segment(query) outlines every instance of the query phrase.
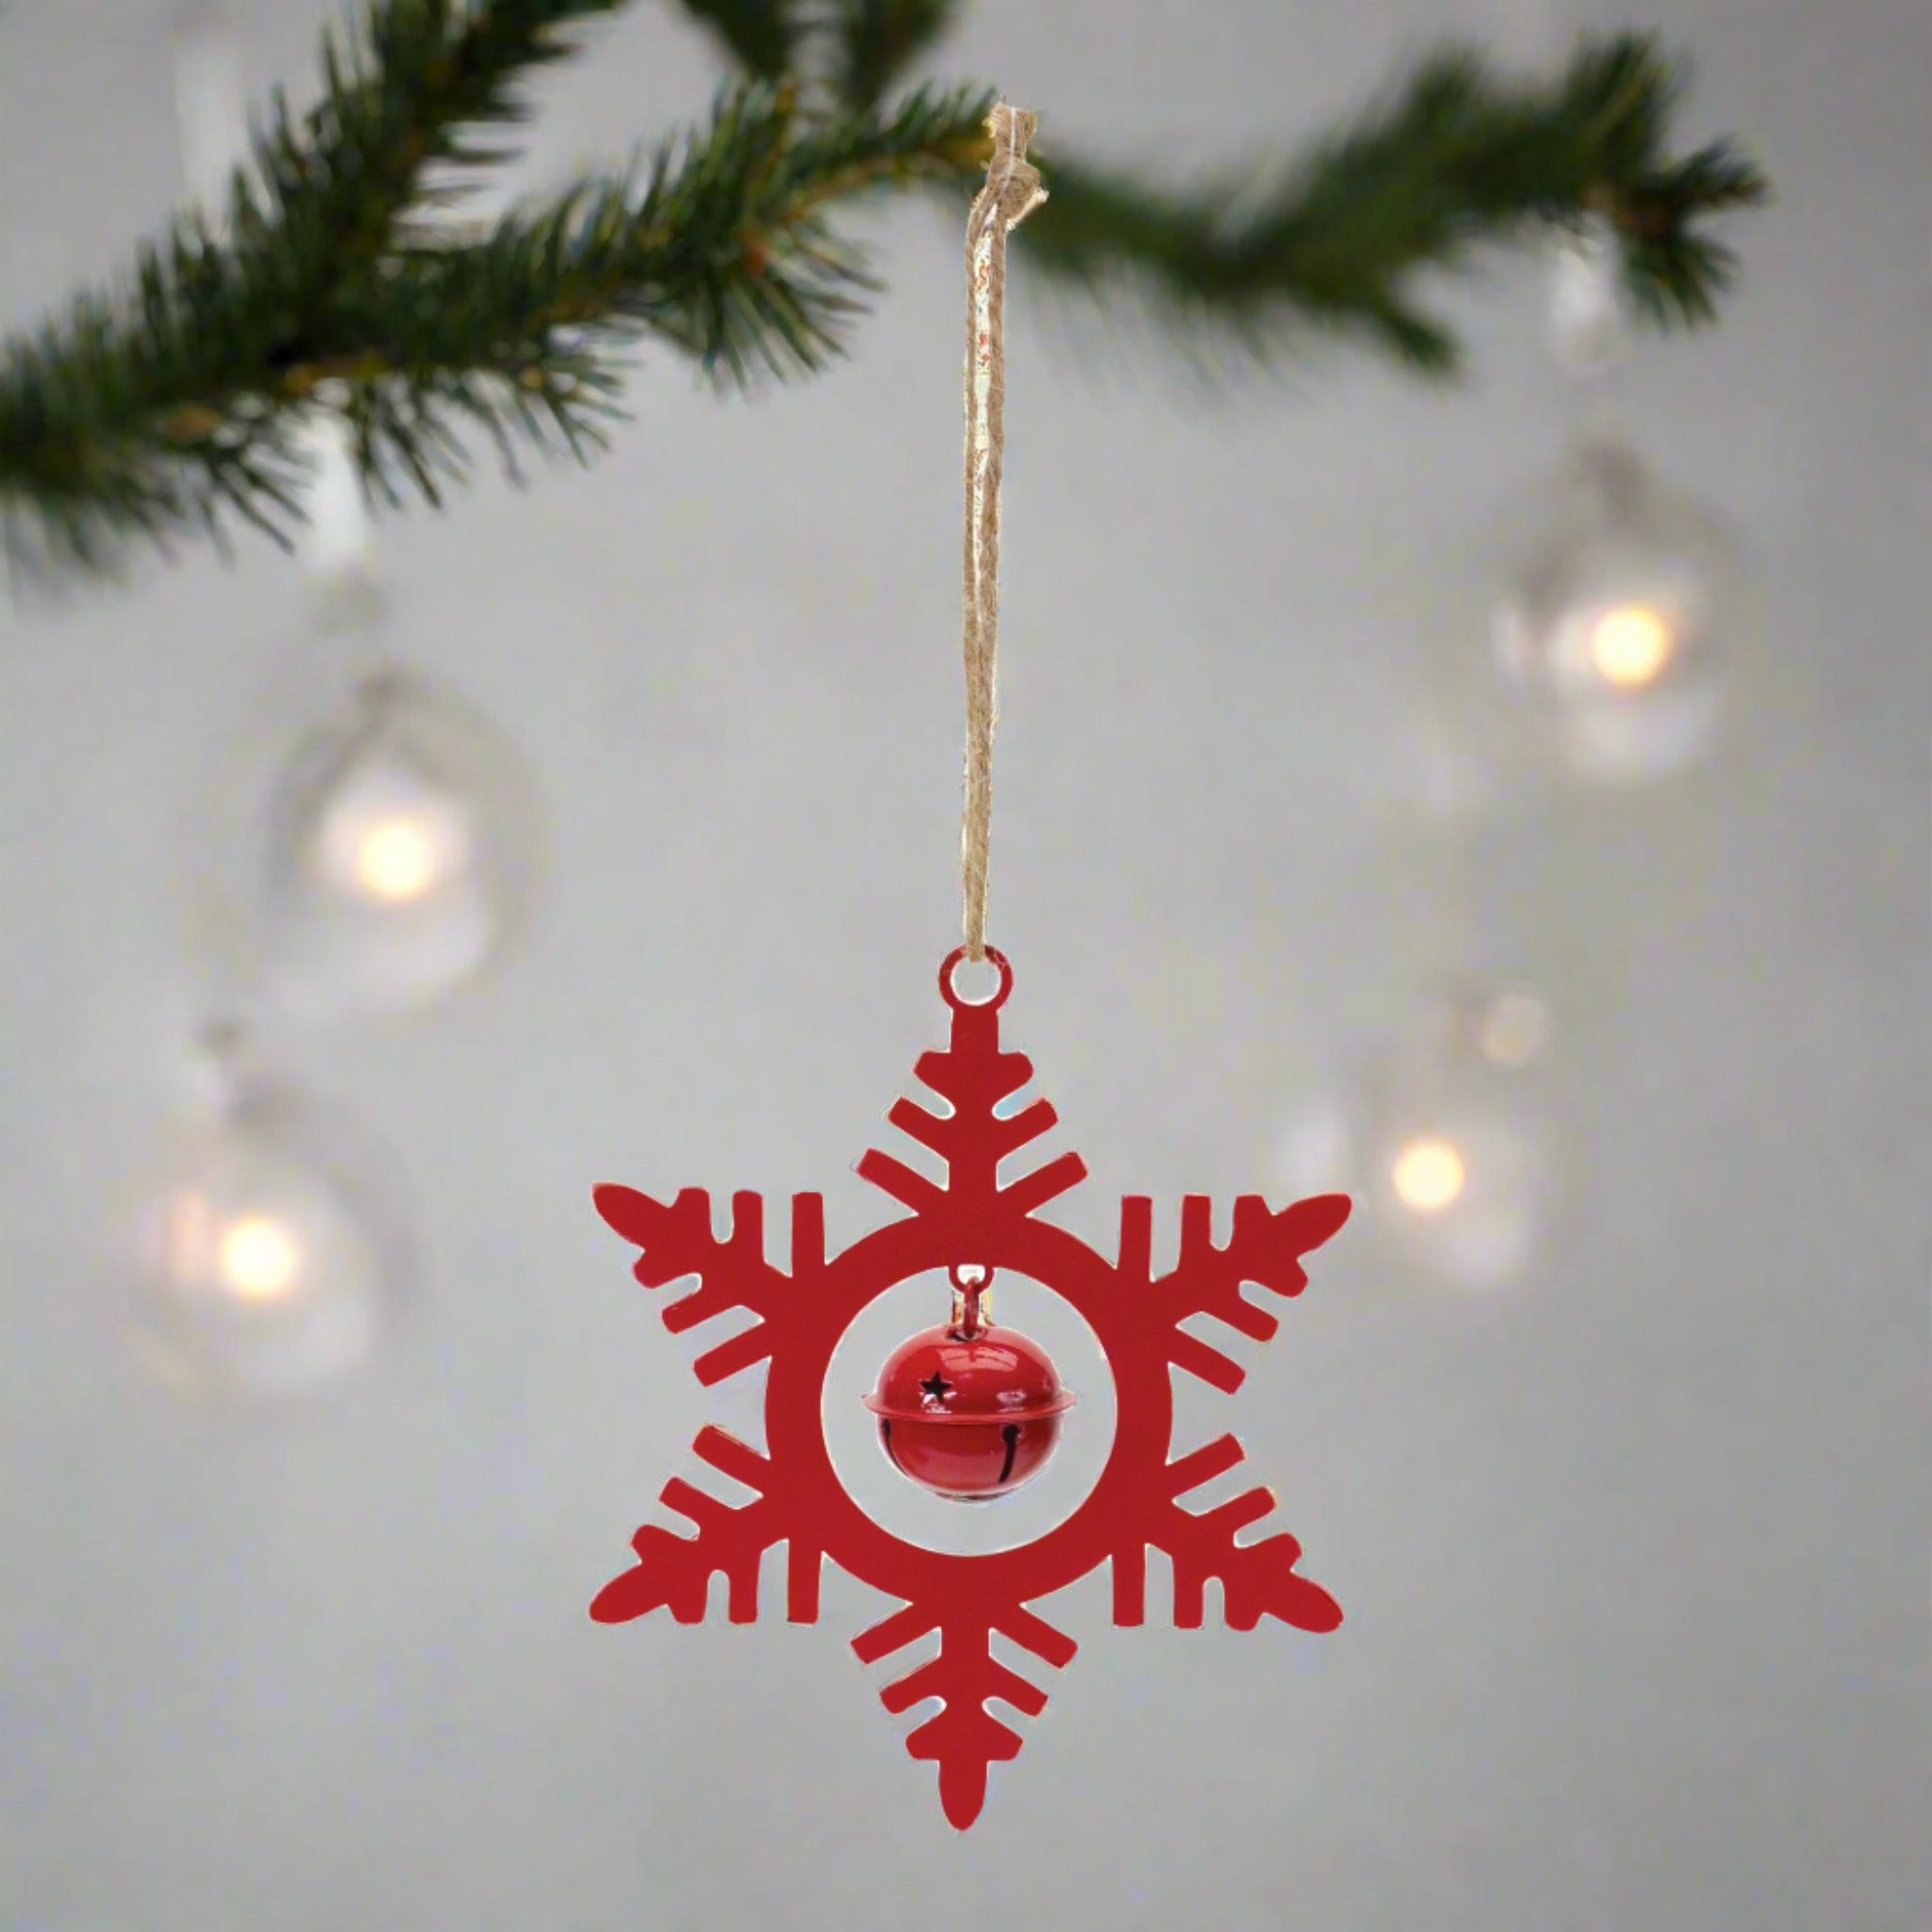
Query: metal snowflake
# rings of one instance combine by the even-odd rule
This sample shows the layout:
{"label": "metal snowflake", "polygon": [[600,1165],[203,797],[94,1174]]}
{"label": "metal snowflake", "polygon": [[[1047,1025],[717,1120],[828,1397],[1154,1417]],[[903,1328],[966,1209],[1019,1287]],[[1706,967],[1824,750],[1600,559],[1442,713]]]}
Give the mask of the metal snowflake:
{"label": "metal snowflake", "polygon": [[[882,1692],[895,1714],[935,1698],[942,1708],[906,1740],[912,1756],[936,1762],[943,1810],[962,1832],[980,1814],[990,1763],[1014,1758],[1022,1740],[984,1708],[994,1697],[1032,1717],[1045,1708],[1045,1692],[990,1654],[995,1631],[1056,1669],[1075,1656],[1076,1643],[1026,1606],[1109,1564],[1116,1625],[1143,1623],[1148,1547],[1172,1558],[1175,1625],[1200,1628],[1208,1578],[1221,1580],[1227,1624],[1251,1631],[1265,1613],[1309,1633],[1334,1630],[1342,1613],[1327,1592],[1295,1572],[1300,1546],[1284,1532],[1242,1546],[1236,1534],[1273,1510],[1273,1493],[1259,1486],[1206,1512],[1183,1509],[1180,1499],[1242,1462],[1243,1450],[1230,1434],[1171,1461],[1172,1367],[1232,1394],[1246,1371],[1179,1325],[1203,1313],[1264,1342],[1279,1322],[1241,1292],[1251,1283],[1290,1296],[1306,1286],[1301,1258],[1335,1234],[1350,1211],[1347,1197],[1327,1194],[1272,1212],[1259,1195],[1236,1198],[1229,1244],[1214,1245],[1208,1196],[1182,1199],[1178,1264],[1169,1274],[1151,1273],[1151,1200],[1123,1197],[1117,1263],[1036,1213],[1087,1177],[1084,1161],[1068,1151],[1002,1185],[1000,1164],[1051,1128],[1057,1116],[1042,1098],[1005,1118],[994,1109],[1032,1078],[1028,1058],[1000,1048],[997,1014],[1013,984],[1007,959],[987,949],[1001,978],[991,998],[972,1003],[954,989],[957,951],[942,966],[939,987],[951,1010],[951,1046],[922,1055],[916,1075],[950,1106],[940,1114],[901,1097],[887,1118],[947,1164],[944,1185],[873,1149],[856,1170],[910,1211],[828,1259],[820,1194],[793,1197],[789,1273],[765,1261],[762,1196],[736,1192],[729,1237],[716,1238],[707,1192],[688,1188],[667,1205],[622,1185],[598,1185],[594,1203],[607,1223],[641,1251],[634,1274],[652,1290],[697,1277],[697,1288],[662,1308],[666,1327],[678,1333],[741,1307],[758,1319],[696,1361],[706,1386],[767,1361],[766,1454],[712,1426],[695,1439],[698,1458],[757,1493],[737,1508],[674,1478],[661,1500],[696,1527],[692,1536],[648,1523],[632,1540],[638,1562],[599,1591],[589,1610],[598,1622],[623,1622],[667,1606],[679,1623],[702,1621],[711,1576],[724,1575],[731,1621],[754,1622],[763,1551],[786,1544],[788,1620],[816,1622],[824,1558],[904,1605],[852,1641],[863,1662],[881,1660],[937,1630],[940,1652]],[[1081,1506],[1060,1525],[1023,1547],[977,1556],[942,1552],[898,1539],[859,1509],[836,1475],[822,1432],[822,1389],[833,1353],[849,1323],[874,1298],[908,1278],[966,1263],[1018,1272],[1058,1291],[1094,1329],[1117,1385],[1117,1430],[1105,1469]]]}

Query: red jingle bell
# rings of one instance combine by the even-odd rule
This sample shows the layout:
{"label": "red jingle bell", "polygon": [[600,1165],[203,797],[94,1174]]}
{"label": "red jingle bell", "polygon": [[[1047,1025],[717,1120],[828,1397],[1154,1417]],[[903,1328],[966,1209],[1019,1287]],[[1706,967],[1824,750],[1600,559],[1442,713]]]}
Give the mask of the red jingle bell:
{"label": "red jingle bell", "polygon": [[954,1268],[953,1320],[909,1338],[887,1360],[865,1405],[879,1418],[879,1441],[895,1469],[949,1501],[982,1502],[1010,1493],[1039,1471],[1054,1451],[1064,1411],[1074,1403],[1042,1347],[1015,1329],[995,1327],[983,1316],[988,1268]]}

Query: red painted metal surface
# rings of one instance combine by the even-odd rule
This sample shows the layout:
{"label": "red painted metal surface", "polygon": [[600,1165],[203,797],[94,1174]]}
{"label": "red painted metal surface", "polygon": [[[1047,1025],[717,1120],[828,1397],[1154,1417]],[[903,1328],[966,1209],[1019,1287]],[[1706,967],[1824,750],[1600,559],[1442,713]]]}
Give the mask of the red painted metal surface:
{"label": "red painted metal surface", "polygon": [[[764,1453],[713,1427],[696,1438],[696,1456],[755,1493],[738,1507],[675,1478],[661,1497],[696,1533],[646,1523],[632,1540],[637,1561],[594,1597],[592,1618],[619,1623],[666,1606],[680,1623],[702,1621],[711,1576],[724,1575],[731,1621],[754,1621],[763,1552],[786,1545],[786,1616],[815,1622],[826,1557],[903,1605],[852,1642],[863,1662],[881,1660],[937,1630],[940,1652],[881,1693],[890,1712],[936,1699],[942,1708],[908,1736],[911,1755],[937,1763],[944,1814],[962,1831],[981,1812],[990,1764],[1015,1757],[1022,1739],[984,1708],[990,1698],[1036,1717],[1046,1693],[990,1653],[995,1631],[1048,1666],[1065,1667],[1077,1646],[1027,1605],[1108,1565],[1117,1625],[1144,1622],[1147,1549],[1157,1547],[1173,1563],[1175,1625],[1200,1627],[1207,1581],[1219,1580],[1227,1624],[1246,1632],[1267,1614],[1307,1632],[1329,1632],[1342,1621],[1335,1600],[1297,1571],[1300,1546],[1284,1531],[1242,1545],[1236,1535],[1272,1512],[1274,1496],[1260,1486],[1200,1512],[1180,1500],[1241,1463],[1242,1449],[1229,1434],[1171,1461],[1172,1367],[1233,1394],[1246,1372],[1180,1324],[1203,1313],[1264,1342],[1279,1321],[1243,1293],[1246,1284],[1293,1296],[1307,1283],[1301,1261],[1348,1219],[1349,1200],[1328,1194],[1271,1210],[1259,1195],[1236,1198],[1228,1243],[1215,1244],[1208,1196],[1181,1200],[1179,1262],[1164,1275],[1153,1272],[1151,1200],[1123,1198],[1118,1258],[1110,1260],[1037,1213],[1087,1177],[1072,1151],[1001,1181],[1000,1167],[1056,1123],[1044,1098],[1004,1115],[995,1109],[1031,1080],[1030,1061],[1000,1046],[998,1014],[1013,985],[1009,962],[988,948],[1000,980],[990,999],[970,1003],[953,986],[958,952],[941,967],[940,989],[951,1010],[951,1043],[920,1057],[916,1076],[947,1104],[942,1113],[902,1097],[887,1118],[946,1164],[944,1184],[873,1149],[857,1171],[908,1211],[832,1257],[826,1253],[822,1196],[793,1197],[788,1269],[765,1260],[762,1196],[735,1193],[729,1236],[715,1235],[708,1194],[689,1188],[667,1203],[620,1185],[594,1189],[597,1211],[640,1252],[633,1272],[647,1289],[696,1279],[696,1287],[662,1310],[674,1333],[741,1308],[757,1319],[697,1359],[696,1373],[708,1385],[767,1361]],[[1085,1500],[1057,1527],[1024,1546],[979,1556],[933,1550],[896,1537],[857,1507],[833,1469],[822,1428],[822,1391],[834,1350],[857,1313],[899,1282],[923,1273],[1008,1269],[1062,1294],[1095,1333],[1116,1384],[1117,1427],[1107,1464]]]}

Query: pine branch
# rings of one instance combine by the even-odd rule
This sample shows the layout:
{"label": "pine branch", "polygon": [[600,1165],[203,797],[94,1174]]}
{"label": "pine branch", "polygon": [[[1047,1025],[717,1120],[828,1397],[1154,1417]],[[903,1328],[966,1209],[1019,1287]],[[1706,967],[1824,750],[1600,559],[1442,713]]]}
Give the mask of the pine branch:
{"label": "pine branch", "polygon": [[338,281],[384,246],[400,215],[422,201],[424,173],[439,163],[465,170],[495,166],[514,157],[514,149],[479,140],[485,129],[520,124],[527,115],[515,85],[574,51],[560,30],[578,21],[618,11],[627,0],[496,0],[474,7],[458,0],[370,0],[359,30],[325,31],[320,49],[326,90],[320,103],[298,122],[279,89],[272,97],[269,126],[254,141],[254,160],[265,181],[266,195],[258,195],[239,169],[231,189],[231,224],[244,243],[252,236],[283,265],[298,261],[318,285]]}
{"label": "pine branch", "polygon": [[586,180],[549,203],[510,213],[475,239],[410,242],[313,297],[300,327],[250,328],[257,306],[231,279],[235,263],[204,236],[143,262],[135,303],[86,298],[59,329],[10,349],[0,370],[0,507],[15,513],[8,533],[23,559],[110,569],[127,538],[221,532],[223,513],[240,516],[284,544],[299,515],[298,412],[315,403],[342,411],[369,485],[394,503],[410,486],[433,501],[469,469],[457,432],[465,422],[485,429],[514,474],[522,448],[586,457],[605,442],[618,383],[611,351],[650,334],[730,384],[813,372],[840,351],[845,328],[874,286],[860,255],[829,233],[824,209],[871,187],[959,172],[981,136],[989,98],[978,90],[919,90],[889,110],[800,128],[792,88],[751,85],[726,91],[706,128],[662,147],[640,179]]}
{"label": "pine branch", "polygon": [[[875,287],[861,256],[830,234],[822,210],[866,188],[958,169],[958,153],[979,138],[988,102],[980,93],[919,91],[884,116],[867,116],[795,134],[791,91],[753,85],[723,96],[710,128],[683,150],[663,150],[641,184],[584,182],[549,205],[506,215],[480,241],[404,256],[388,281],[363,293],[377,312],[339,308],[331,320],[345,353],[326,369],[354,385],[350,407],[364,468],[394,501],[405,479],[435,499],[437,473],[463,474],[461,451],[437,432],[454,412],[485,426],[514,473],[518,440],[582,455],[604,441],[617,385],[610,352],[648,334],[676,348],[726,386],[814,372],[842,351],[845,329]],[[353,347],[374,338],[387,345],[380,364]]]}
{"label": "pine branch", "polygon": [[[926,87],[881,107],[883,89],[947,27],[951,0],[842,0],[810,16],[791,0],[689,6],[754,73],[809,54],[827,71],[742,81],[722,93],[708,123],[622,178],[599,176],[464,235],[418,218],[507,155],[502,132],[524,117],[523,79],[570,51],[562,31],[624,0],[370,0],[358,32],[325,40],[323,100],[298,121],[278,98],[230,192],[225,239],[191,213],[137,255],[132,277],[0,347],[0,523],[15,554],[63,567],[111,570],[133,540],[224,534],[239,519],[284,540],[300,515],[299,424],[318,407],[347,419],[368,488],[396,501],[466,473],[464,430],[482,429],[514,472],[526,452],[591,454],[618,411],[622,353],[646,337],[665,343],[727,386],[810,373],[838,355],[874,284],[862,256],[831,229],[832,209],[867,191],[930,180],[956,200],[987,163],[984,90]],[[1453,367],[1457,345],[1413,291],[1420,271],[1463,268],[1478,244],[1516,241],[1536,226],[1608,220],[1638,313],[1660,326],[1708,321],[1733,266],[1705,218],[1763,199],[1762,179],[1723,142],[1673,159],[1665,145],[1679,76],[1647,37],[1588,42],[1552,88],[1504,85],[1468,52],[1438,56],[1374,115],[1316,147],[1280,184],[1180,194],[1065,157],[1041,159],[1053,199],[1015,240],[1044,272],[1094,295],[1134,291],[1194,337],[1232,336],[1264,358],[1305,324],[1360,334],[1428,372]]]}
{"label": "pine branch", "polygon": [[793,71],[800,31],[797,0],[682,0],[684,10],[707,29],[721,45],[752,78],[778,81]]}
{"label": "pine branch", "polygon": [[574,21],[615,11],[625,0],[371,0],[360,29],[322,37],[323,99],[299,120],[277,91],[246,166],[230,178],[227,242],[216,242],[201,211],[182,215],[160,242],[139,249],[128,288],[76,298],[65,317],[0,350],[0,531],[16,561],[111,569],[130,536],[157,543],[196,529],[222,543],[226,513],[286,542],[287,525],[299,519],[298,428],[317,377],[308,331],[349,287],[380,274],[410,212],[453,191],[422,187],[431,166],[475,169],[505,159],[505,150],[478,145],[478,131],[524,118],[515,83],[570,51],[559,31]]}
{"label": "pine branch", "polygon": [[817,8],[797,0],[681,0],[684,8],[749,77],[775,80],[785,77],[825,82],[839,108],[858,110],[873,109],[913,60],[939,38],[957,11],[956,0],[829,0]]}
{"label": "pine branch", "polygon": [[1673,162],[1662,152],[1681,79],[1649,36],[1622,35],[1584,43],[1553,89],[1505,85],[1469,50],[1437,54],[1383,107],[1311,150],[1277,186],[1232,181],[1185,196],[1037,149],[1053,199],[1013,240],[1034,266],[1096,298],[1124,287],[1190,334],[1215,329],[1262,360],[1294,339],[1293,323],[1360,333],[1426,375],[1450,374],[1459,364],[1459,345],[1414,292],[1421,273],[1464,269],[1477,245],[1517,242],[1531,229],[1607,219],[1622,242],[1623,276],[1636,313],[1658,326],[1708,321],[1734,267],[1729,250],[1699,230],[1705,217],[1764,201],[1768,188],[1753,166],[1721,141]]}
{"label": "pine branch", "polygon": [[917,57],[937,43],[957,14],[956,0],[838,0],[828,26],[834,39],[833,82],[839,100],[852,109],[871,108]]}

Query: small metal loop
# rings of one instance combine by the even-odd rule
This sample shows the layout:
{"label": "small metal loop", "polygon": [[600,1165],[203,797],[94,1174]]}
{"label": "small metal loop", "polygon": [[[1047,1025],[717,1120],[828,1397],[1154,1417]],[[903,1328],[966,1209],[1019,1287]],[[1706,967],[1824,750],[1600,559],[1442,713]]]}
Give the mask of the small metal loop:
{"label": "small metal loop", "polygon": [[990,1293],[994,1270],[990,1265],[982,1264],[953,1264],[948,1270],[953,1293],[952,1331],[958,1339],[971,1341],[991,1326]]}
{"label": "small metal loop", "polygon": [[984,957],[993,964],[999,975],[999,984],[990,996],[982,1000],[971,1000],[960,994],[952,981],[957,967],[968,957],[968,949],[962,945],[950,953],[942,964],[939,976],[940,990],[948,1006],[954,1011],[999,1010],[1009,995],[1013,981],[1012,969],[1005,954],[989,945],[984,950]]}

